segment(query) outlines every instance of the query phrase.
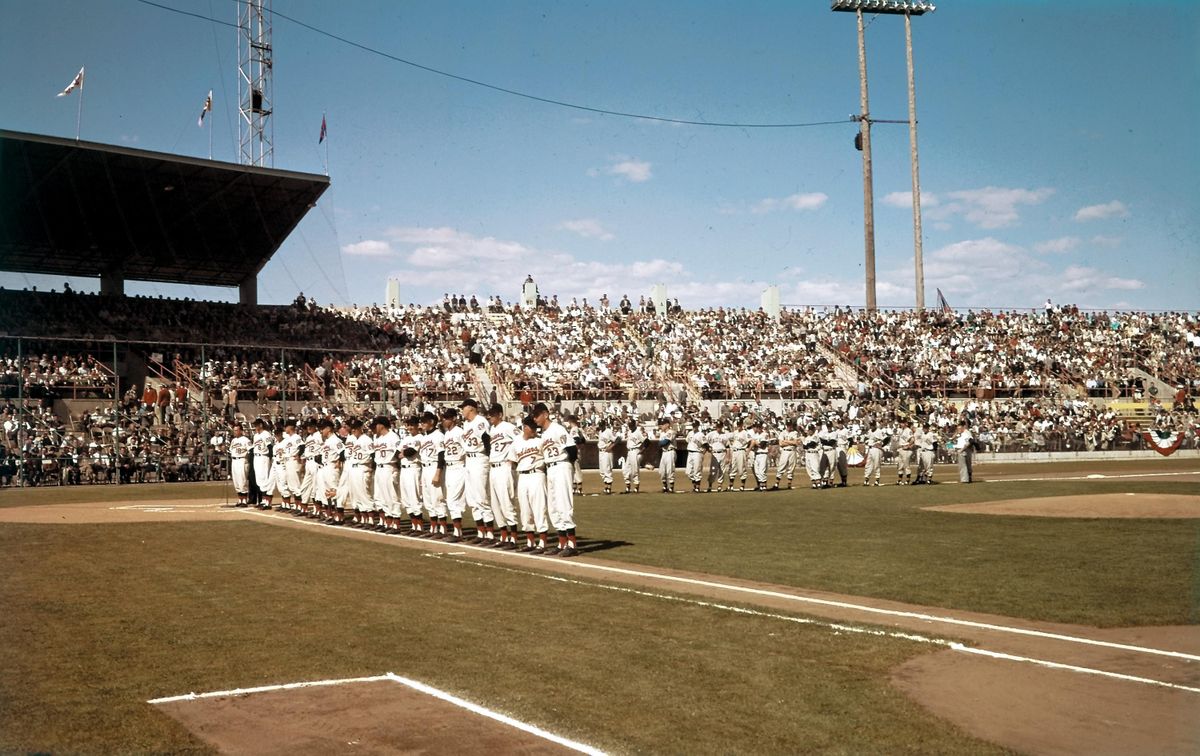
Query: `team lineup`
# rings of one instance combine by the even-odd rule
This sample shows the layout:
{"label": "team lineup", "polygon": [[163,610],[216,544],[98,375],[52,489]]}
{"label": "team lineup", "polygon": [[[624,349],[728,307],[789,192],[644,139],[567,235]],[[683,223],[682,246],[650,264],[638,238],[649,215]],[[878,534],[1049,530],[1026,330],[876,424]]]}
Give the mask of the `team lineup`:
{"label": "team lineup", "polygon": [[[476,400],[466,400],[459,406],[408,418],[399,434],[387,416],[374,417],[368,428],[360,419],[348,419],[340,433],[331,419],[302,421],[286,420],[271,433],[263,420],[256,420],[252,439],[235,424],[228,447],[237,507],[275,508],[294,513],[337,524],[454,542],[464,541],[463,516],[469,509],[477,534],[466,542],[483,546],[568,557],[577,555],[573,496],[579,488],[576,441],[561,424],[552,420],[546,405],[536,405],[518,427],[505,420],[499,404],[482,413]],[[556,546],[546,544],[551,526],[557,534]],[[518,545],[518,534],[524,534],[524,545]]]}
{"label": "team lineup", "polygon": [[[255,420],[252,438],[235,422],[227,448],[237,507],[274,508],[334,524],[509,550],[569,557],[577,554],[573,496],[583,493],[580,448],[586,439],[570,415],[560,425],[545,404],[535,404],[517,426],[507,420],[499,403],[481,413],[479,403],[469,398],[456,407],[408,417],[399,429],[386,414],[365,422],[354,417],[337,426],[330,418],[282,421],[272,432],[264,419]],[[769,433],[763,422],[717,423],[710,429],[695,420],[685,435],[685,472],[693,493],[793,489],[800,464],[813,489],[848,486],[850,467],[863,467],[862,485],[882,486],[884,449],[894,453],[897,485],[932,484],[935,452],[942,439],[929,424],[912,423],[898,428],[847,426],[838,418],[829,422],[774,426]],[[621,470],[625,494],[640,493],[643,455],[656,443],[661,451],[658,472],[663,493],[675,493],[677,469],[676,432],[665,418],[648,434],[637,421],[599,423],[597,441],[599,473],[605,496],[613,493],[615,470]],[[953,444],[958,456],[960,482],[971,482],[974,442],[968,427],[960,424]],[[462,520],[469,509],[476,535],[466,540]],[[547,543],[553,527],[557,544]],[[616,456],[619,445],[625,448],[623,459]]]}

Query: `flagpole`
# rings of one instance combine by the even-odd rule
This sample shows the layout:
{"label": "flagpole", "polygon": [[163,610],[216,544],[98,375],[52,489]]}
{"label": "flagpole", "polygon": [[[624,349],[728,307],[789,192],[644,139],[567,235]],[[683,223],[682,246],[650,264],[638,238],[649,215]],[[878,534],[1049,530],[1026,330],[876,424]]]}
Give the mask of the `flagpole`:
{"label": "flagpole", "polygon": [[78,142],[80,138],[81,116],[84,90],[86,79],[85,69],[81,68],[80,87],[80,94],[77,109],[77,126],[76,141]]}
{"label": "flagpole", "polygon": [[[325,162],[326,176],[330,176],[329,155],[329,140],[327,132],[325,128],[325,139],[324,139],[326,151],[326,158]],[[322,123],[324,129],[326,122],[326,115],[323,111],[323,118]]]}
{"label": "flagpole", "polygon": [[210,118],[209,129],[209,137],[208,158],[211,162],[212,158],[213,129],[212,122],[215,118]]}

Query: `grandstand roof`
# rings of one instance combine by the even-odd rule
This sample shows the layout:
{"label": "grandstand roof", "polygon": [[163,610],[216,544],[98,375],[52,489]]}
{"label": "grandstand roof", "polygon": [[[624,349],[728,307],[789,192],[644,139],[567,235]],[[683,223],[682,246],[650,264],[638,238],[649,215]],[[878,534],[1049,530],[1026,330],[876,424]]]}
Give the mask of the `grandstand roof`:
{"label": "grandstand roof", "polygon": [[247,166],[54,137],[0,130],[0,271],[81,276],[121,275],[124,279],[232,287],[258,272],[330,184],[327,176]]}

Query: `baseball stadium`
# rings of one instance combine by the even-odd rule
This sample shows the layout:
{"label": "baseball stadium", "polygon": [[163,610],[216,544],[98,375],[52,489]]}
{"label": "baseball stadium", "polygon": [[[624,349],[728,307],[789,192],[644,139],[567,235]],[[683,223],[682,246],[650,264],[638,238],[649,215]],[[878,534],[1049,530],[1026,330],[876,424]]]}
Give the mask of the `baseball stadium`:
{"label": "baseball stadium", "polygon": [[[324,112],[314,154],[322,170],[277,169],[275,161],[308,166],[271,125],[294,101],[274,86],[273,21],[436,75],[448,75],[296,19],[318,6],[266,1],[131,3],[79,12],[137,15],[166,29],[213,27],[217,62],[237,31],[236,160],[213,159],[214,91],[203,101],[194,150],[150,149],[129,138],[82,139],[84,68],[60,95],[75,98],[74,137],[0,128],[0,281],[0,336],[0,684],[0,753],[652,753],[866,753],[1197,754],[1200,737],[1200,311],[1100,304],[1088,297],[1140,288],[1096,272],[1078,302],[952,307],[944,247],[922,259],[921,201],[936,224],[969,223],[969,198],[919,199],[911,27],[938,21],[933,4],[914,0],[834,0],[821,20],[858,33],[862,108],[852,119],[852,253],[866,302],[785,304],[804,289],[770,281],[747,282],[752,300],[714,282],[708,299],[680,262],[653,268],[654,286],[611,287],[604,268],[554,253],[538,268],[529,249],[484,232],[410,226],[352,243],[339,172],[331,169]],[[915,303],[893,303],[884,254],[877,283],[870,133],[892,122],[911,129],[911,154],[899,162],[914,220],[880,220],[881,251],[899,225]],[[885,27],[907,31],[909,119],[874,119],[867,106],[865,39]],[[745,134],[822,124],[672,118],[592,108],[453,75],[459,85],[664,131],[723,129]],[[332,254],[352,265],[413,245],[405,266],[355,282],[381,301],[354,304],[348,280],[320,250],[320,228],[333,234]],[[625,156],[585,177],[614,193],[650,180],[650,163]],[[809,210],[801,196],[719,213],[743,220]],[[466,271],[439,280],[435,266],[469,244],[481,251]],[[469,145],[474,136],[444,113],[437,138]],[[605,245],[610,226],[581,223],[559,229]],[[429,184],[405,201],[453,204],[455,195]],[[315,301],[296,252],[334,292]],[[1000,212],[1023,212],[1045,196],[1012,200]],[[1195,273],[1195,244],[1172,269]],[[41,12],[6,8],[21,27]],[[578,268],[602,279],[576,286]]]}

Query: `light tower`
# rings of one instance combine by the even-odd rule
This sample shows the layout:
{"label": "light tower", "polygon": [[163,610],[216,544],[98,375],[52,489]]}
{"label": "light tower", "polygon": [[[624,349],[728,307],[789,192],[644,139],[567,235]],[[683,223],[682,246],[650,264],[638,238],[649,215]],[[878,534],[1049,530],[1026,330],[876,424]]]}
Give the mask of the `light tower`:
{"label": "light tower", "polygon": [[919,311],[924,308],[924,277],[916,130],[915,91],[913,72],[910,17],[934,11],[935,5],[924,0],[832,0],[831,10],[856,13],[857,22],[861,112],[855,118],[860,124],[860,133],[856,143],[863,152],[865,266],[866,284],[866,309],[876,310],[875,246],[873,208],[873,185],[870,134],[871,119],[869,113],[863,12],[905,16],[906,43],[909,96],[909,116],[914,224],[914,246],[916,289],[916,306]]}
{"label": "light tower", "polygon": [[272,83],[273,53],[271,42],[271,0],[242,0],[238,3],[239,127],[239,159],[242,164],[258,166],[273,167]]}

